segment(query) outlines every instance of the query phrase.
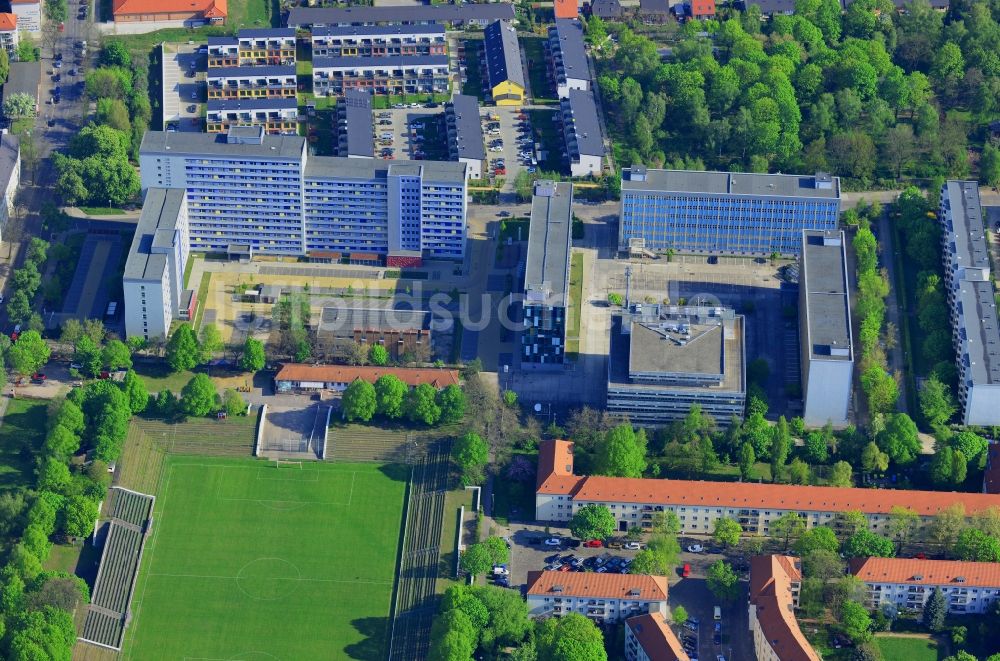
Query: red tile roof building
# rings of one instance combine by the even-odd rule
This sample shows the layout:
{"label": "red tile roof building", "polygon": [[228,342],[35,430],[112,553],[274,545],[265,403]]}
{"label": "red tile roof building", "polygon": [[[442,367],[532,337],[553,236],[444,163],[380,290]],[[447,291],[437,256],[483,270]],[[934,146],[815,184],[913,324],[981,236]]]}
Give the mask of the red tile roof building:
{"label": "red tile roof building", "polygon": [[746,532],[768,535],[770,523],[789,511],[799,513],[809,526],[838,524],[838,514],[854,511],[866,513],[871,530],[878,532],[887,531],[890,512],[895,507],[908,508],[918,514],[922,525],[943,509],[961,503],[968,515],[1000,507],[1000,495],[993,494],[806,486],[774,484],[657,479],[639,479],[595,476],[581,477],[572,475],[572,442],[558,441],[542,441],[539,448],[535,519],[542,521],[568,521],[579,508],[588,504],[605,504],[614,515],[622,532],[636,526],[648,528],[656,511],[673,511],[678,515],[683,533],[711,533],[716,519],[723,517],[736,519]]}
{"label": "red tile roof building", "polygon": [[656,614],[663,618],[667,611],[667,578],[659,576],[585,572],[529,571],[527,575],[527,602],[530,614],[534,617],[565,614],[576,612],[600,622],[607,621],[618,622],[630,617],[642,614]]}
{"label": "red tile roof building", "polygon": [[696,19],[706,19],[713,18],[716,14],[716,5],[715,0],[691,0],[690,4],[692,17]]}
{"label": "red tile roof building", "polygon": [[323,389],[342,390],[358,378],[373,383],[381,376],[389,374],[397,377],[411,387],[427,383],[440,390],[450,385],[459,385],[459,374],[456,370],[438,369],[379,367],[367,366],[363,367],[332,365],[285,364],[275,377],[276,388],[280,393],[292,390],[318,390]]}
{"label": "red tile roof building", "polygon": [[676,635],[662,615],[647,614],[627,619],[626,624],[625,657],[627,661],[690,661],[689,655],[684,650]]}
{"label": "red tile roof building", "polygon": [[950,613],[986,613],[1000,598],[1000,563],[889,558],[855,558],[850,564],[850,571],[868,586],[868,606],[874,609],[886,603],[892,603],[900,609],[920,611],[935,588],[939,588],[944,594]]}
{"label": "red tile roof building", "polygon": [[554,0],[554,10],[555,18],[566,18],[570,19],[578,17],[578,7],[577,0]]}
{"label": "red tile roof building", "polygon": [[749,603],[749,618],[757,659],[761,661],[821,661],[819,657],[801,631],[794,615],[802,579],[799,561],[794,557],[776,555],[756,556],[751,559]]}
{"label": "red tile roof building", "polygon": [[115,23],[152,22],[182,22],[186,25],[191,26],[206,23],[221,25],[225,23],[228,13],[227,0],[114,0],[112,11]]}

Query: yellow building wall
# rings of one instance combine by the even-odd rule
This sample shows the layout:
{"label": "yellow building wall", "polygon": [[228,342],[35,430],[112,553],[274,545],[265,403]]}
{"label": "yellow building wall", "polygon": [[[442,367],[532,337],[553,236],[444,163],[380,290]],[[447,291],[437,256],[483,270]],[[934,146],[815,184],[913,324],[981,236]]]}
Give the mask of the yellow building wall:
{"label": "yellow building wall", "polygon": [[505,81],[492,88],[492,95],[495,105],[502,106],[521,105],[524,100],[524,88],[517,84],[510,81]]}

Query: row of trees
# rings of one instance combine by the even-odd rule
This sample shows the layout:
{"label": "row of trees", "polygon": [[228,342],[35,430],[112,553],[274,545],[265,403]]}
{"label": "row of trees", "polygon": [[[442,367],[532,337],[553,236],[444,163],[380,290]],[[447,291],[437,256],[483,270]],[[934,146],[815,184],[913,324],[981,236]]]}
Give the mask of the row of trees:
{"label": "row of trees", "polygon": [[39,331],[43,330],[44,326],[40,315],[32,309],[32,304],[42,282],[41,274],[45,267],[49,246],[48,242],[38,238],[32,238],[28,244],[26,256],[22,267],[13,271],[8,287],[10,292],[6,307],[8,318],[13,322],[22,326]]}
{"label": "row of trees", "polygon": [[435,618],[431,633],[429,657],[441,661],[467,661],[472,658],[496,658],[501,655],[513,661],[534,661],[539,658],[548,661],[607,661],[602,633],[590,619],[575,613],[534,622],[529,619],[527,605],[518,592],[489,586],[472,586],[458,585],[449,588],[442,598],[439,615]]}
{"label": "row of trees", "polygon": [[374,384],[359,378],[346,387],[341,400],[341,414],[346,421],[369,422],[376,416],[391,420],[405,419],[414,424],[429,426],[454,423],[462,419],[466,406],[465,394],[459,386],[452,384],[439,391],[429,384],[423,383],[411,388],[399,378],[392,374],[386,374],[379,377]]}
{"label": "row of trees", "polygon": [[[212,360],[224,347],[220,330],[213,324],[203,324],[199,337],[189,323],[184,322],[177,326],[166,344],[166,360],[172,372],[191,370]],[[239,367],[246,371],[255,372],[264,368],[266,359],[263,342],[248,336],[244,342],[238,361]]]}
{"label": "row of trees", "polygon": [[[797,0],[794,16],[778,15],[762,23],[759,8],[752,6],[744,13],[721,12],[719,21],[690,21],[682,27],[667,64],[662,63],[656,43],[622,26],[612,27],[618,38],[618,47],[598,49],[598,87],[611,118],[610,127],[623,164],[638,163],[695,169],[811,171],[830,169],[864,183],[878,177],[895,180],[904,175],[965,177],[968,173],[967,138],[970,123],[951,109],[967,109],[975,121],[986,124],[996,111],[1000,76],[990,56],[1000,44],[996,20],[984,2],[949,13],[948,23],[923,0],[914,1],[905,13],[896,12],[887,0],[864,0],[843,12],[836,0]],[[609,29],[599,20],[588,20],[588,39]]]}

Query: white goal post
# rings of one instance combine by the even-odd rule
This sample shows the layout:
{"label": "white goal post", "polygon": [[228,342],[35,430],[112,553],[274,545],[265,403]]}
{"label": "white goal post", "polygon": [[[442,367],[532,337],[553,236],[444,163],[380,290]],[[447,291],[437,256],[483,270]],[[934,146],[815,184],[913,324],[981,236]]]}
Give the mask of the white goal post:
{"label": "white goal post", "polygon": [[277,469],[288,468],[292,468],[303,469],[303,462],[296,460],[276,459],[275,464]]}

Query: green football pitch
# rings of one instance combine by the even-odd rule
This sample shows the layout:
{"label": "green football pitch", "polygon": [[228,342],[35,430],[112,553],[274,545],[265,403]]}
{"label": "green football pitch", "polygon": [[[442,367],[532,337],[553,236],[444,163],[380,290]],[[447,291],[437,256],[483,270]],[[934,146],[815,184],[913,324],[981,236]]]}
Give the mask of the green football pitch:
{"label": "green football pitch", "polygon": [[306,463],[279,467],[263,460],[169,456],[162,487],[155,504],[152,535],[144,551],[122,657],[129,661],[291,661],[319,659],[382,659],[386,650],[391,597],[396,571],[407,471],[404,467],[367,464]]}

